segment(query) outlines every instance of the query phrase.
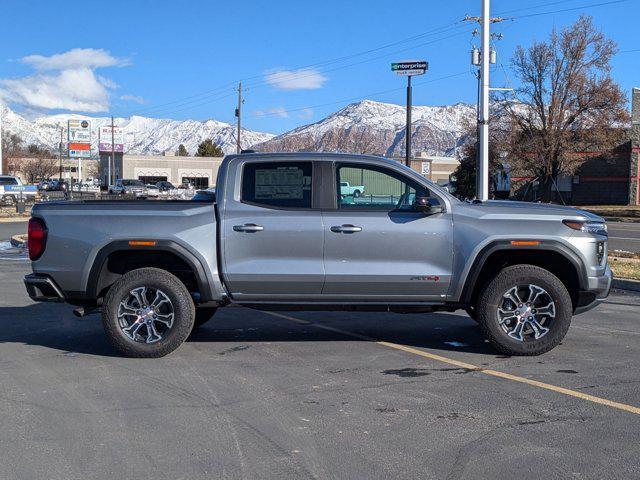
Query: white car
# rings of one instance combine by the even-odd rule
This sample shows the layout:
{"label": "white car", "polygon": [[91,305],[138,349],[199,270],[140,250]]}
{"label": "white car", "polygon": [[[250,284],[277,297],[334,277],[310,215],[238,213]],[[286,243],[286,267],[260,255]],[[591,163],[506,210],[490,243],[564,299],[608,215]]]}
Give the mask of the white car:
{"label": "white car", "polygon": [[14,204],[21,195],[27,200],[34,200],[38,192],[37,186],[28,185],[24,185],[19,177],[6,175],[0,175],[0,200],[2,204]]}
{"label": "white car", "polygon": [[114,194],[118,195],[125,194],[132,195],[139,198],[147,197],[147,189],[145,185],[142,181],[135,179],[117,179],[114,185],[110,185],[108,189],[108,194]]}
{"label": "white car", "polygon": [[360,197],[365,191],[364,185],[357,186],[353,186],[348,182],[340,182],[340,192],[342,196],[347,196]]}

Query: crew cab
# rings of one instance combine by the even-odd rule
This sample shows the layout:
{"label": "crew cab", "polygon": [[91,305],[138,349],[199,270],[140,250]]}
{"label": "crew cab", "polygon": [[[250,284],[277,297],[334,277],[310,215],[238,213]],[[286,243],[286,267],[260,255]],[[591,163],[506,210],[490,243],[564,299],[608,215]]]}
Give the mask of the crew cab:
{"label": "crew cab", "polygon": [[360,197],[364,193],[365,189],[365,185],[357,185],[359,186],[352,185],[346,181],[340,181],[340,191],[341,195],[346,196]]}
{"label": "crew cab", "polygon": [[10,175],[0,175],[0,202],[3,204],[13,204],[20,198],[33,201],[37,194],[37,187],[32,185],[24,185],[22,181],[19,177]]}
{"label": "crew cab", "polygon": [[[66,201],[35,205],[29,224],[28,242],[33,272],[24,278],[27,290],[33,300],[69,302],[80,316],[99,309],[108,339],[122,354],[138,357],[162,357],[177,348],[195,328],[207,322],[219,307],[237,305],[266,310],[379,310],[409,313],[466,310],[496,350],[509,355],[538,355],[558,345],[568,330],[572,316],[595,307],[608,295],[612,276],[607,260],[607,231],[603,218],[575,208],[505,201],[461,202],[416,172],[392,160],[370,156],[325,153],[275,154],[250,153],[226,156],[220,167],[215,190],[192,201]],[[363,179],[368,194],[354,201],[341,195],[341,183]]]}

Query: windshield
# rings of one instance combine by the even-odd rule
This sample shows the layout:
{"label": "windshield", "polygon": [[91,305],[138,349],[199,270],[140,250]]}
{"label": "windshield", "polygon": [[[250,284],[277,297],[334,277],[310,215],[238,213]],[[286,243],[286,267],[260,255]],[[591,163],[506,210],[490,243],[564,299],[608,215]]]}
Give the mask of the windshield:
{"label": "windshield", "polygon": [[139,180],[122,180],[122,185],[125,186],[137,186],[144,187],[144,184]]}
{"label": "windshield", "polygon": [[18,185],[18,181],[17,180],[15,177],[0,177],[0,185]]}

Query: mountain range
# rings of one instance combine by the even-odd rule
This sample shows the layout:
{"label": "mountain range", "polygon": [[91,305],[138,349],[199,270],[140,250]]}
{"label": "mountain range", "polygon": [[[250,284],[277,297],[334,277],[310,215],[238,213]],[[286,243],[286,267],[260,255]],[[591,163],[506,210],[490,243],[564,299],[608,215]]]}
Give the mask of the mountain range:
{"label": "mountain range", "polygon": [[[349,105],[312,124],[304,125],[279,135],[242,129],[242,147],[271,152],[276,151],[331,151],[369,153],[391,156],[400,156],[404,154],[406,108],[399,105],[364,100]],[[125,118],[115,118],[115,124],[124,128],[127,153],[147,155],[160,154],[165,151],[174,151],[183,143],[190,154],[194,154],[199,143],[209,137],[227,153],[235,153],[235,125],[213,120],[204,121],[160,119],[136,116]],[[412,110],[412,143],[414,153],[424,151],[431,155],[454,156],[457,147],[464,143],[467,136],[466,126],[475,116],[475,105],[459,103],[447,106],[414,106]],[[75,114],[43,115],[30,120],[6,107],[2,107],[3,130],[18,134],[26,144],[34,144],[55,150],[60,140],[60,128],[65,127],[69,119],[90,119],[95,132],[99,126],[110,124],[110,117],[92,117]],[[93,146],[97,146],[97,137]]]}

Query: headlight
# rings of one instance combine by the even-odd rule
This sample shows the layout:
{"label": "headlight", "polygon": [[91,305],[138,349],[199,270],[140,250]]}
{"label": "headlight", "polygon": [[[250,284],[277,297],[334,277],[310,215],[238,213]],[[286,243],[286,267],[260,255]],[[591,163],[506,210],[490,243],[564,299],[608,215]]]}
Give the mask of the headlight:
{"label": "headlight", "polygon": [[563,220],[563,224],[575,230],[596,235],[608,236],[608,232],[606,224],[607,223],[601,222],[585,221]]}

